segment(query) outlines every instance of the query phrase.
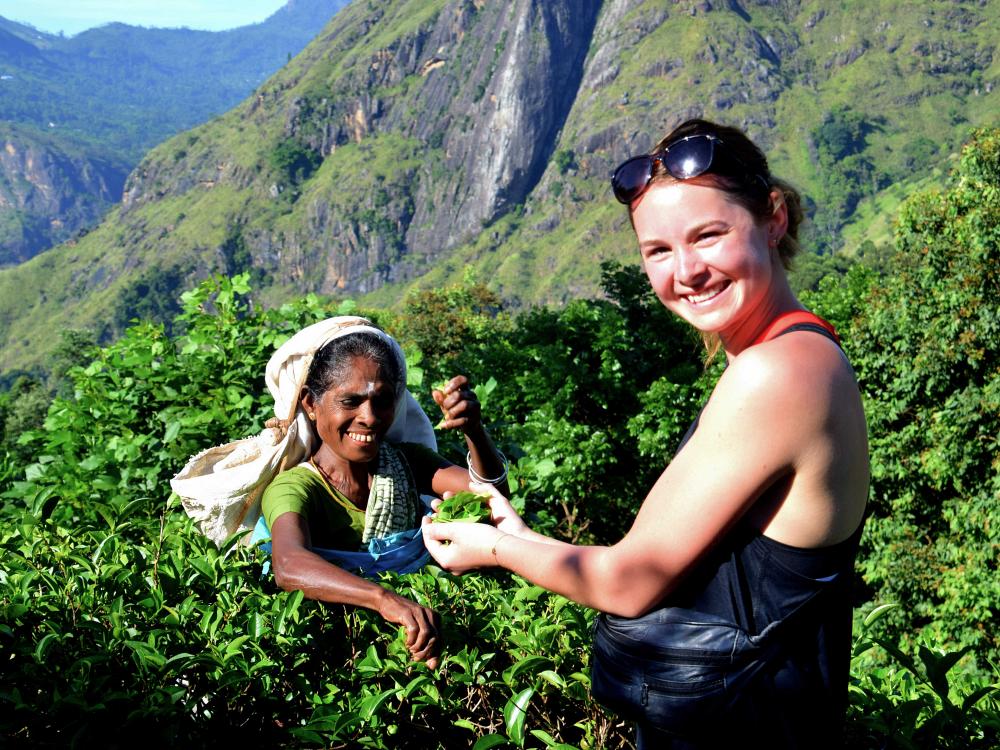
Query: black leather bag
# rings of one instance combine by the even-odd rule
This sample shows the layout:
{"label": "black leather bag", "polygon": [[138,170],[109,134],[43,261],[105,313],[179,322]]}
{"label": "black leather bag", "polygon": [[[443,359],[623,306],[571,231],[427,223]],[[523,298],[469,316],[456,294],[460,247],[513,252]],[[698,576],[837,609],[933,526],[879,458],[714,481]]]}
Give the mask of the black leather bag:
{"label": "black leather bag", "polygon": [[622,716],[680,736],[700,736],[719,728],[718,723],[741,712],[740,703],[754,681],[766,678],[764,672],[780,649],[780,635],[788,620],[773,624],[757,635],[750,635],[743,629],[719,617],[681,608],[666,607],[637,618],[623,618],[601,613],[596,621],[591,672],[591,691],[595,699]]}

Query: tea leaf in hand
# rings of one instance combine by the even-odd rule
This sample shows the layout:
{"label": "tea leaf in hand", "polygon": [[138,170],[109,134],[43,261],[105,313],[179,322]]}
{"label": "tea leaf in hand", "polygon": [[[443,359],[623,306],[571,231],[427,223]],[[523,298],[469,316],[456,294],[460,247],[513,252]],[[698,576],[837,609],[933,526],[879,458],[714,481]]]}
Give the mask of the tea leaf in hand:
{"label": "tea leaf in hand", "polygon": [[488,518],[490,514],[489,501],[489,495],[466,491],[462,491],[441,502],[433,519],[436,522],[469,522],[474,523]]}

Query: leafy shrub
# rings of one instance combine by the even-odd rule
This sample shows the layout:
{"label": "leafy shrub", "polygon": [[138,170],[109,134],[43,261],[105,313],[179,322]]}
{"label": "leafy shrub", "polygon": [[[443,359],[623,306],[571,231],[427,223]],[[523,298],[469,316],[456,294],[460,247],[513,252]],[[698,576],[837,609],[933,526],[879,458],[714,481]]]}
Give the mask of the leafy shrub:
{"label": "leafy shrub", "polygon": [[4,645],[1,735],[24,744],[213,743],[221,739],[301,744],[340,743],[370,747],[428,747],[499,743],[623,747],[621,725],[604,716],[589,698],[586,655],[590,612],[509,576],[453,578],[433,569],[389,582],[398,590],[441,611],[450,629],[442,667],[436,673],[411,663],[401,637],[370,612],[303,601],[301,594],[278,592],[260,578],[261,556],[231,541],[222,551],[197,534],[175,501],[169,502],[167,480],[192,451],[259,429],[266,415],[260,373],[272,350],[303,325],[336,312],[312,298],[266,313],[246,307],[246,276],[209,282],[183,296],[182,335],[171,340],[160,326],[138,324],[86,366],[73,369],[74,397],[54,402],[43,430],[23,435],[36,460],[6,494],[0,543],[4,564],[0,585],[0,637]]}
{"label": "leafy shrub", "polygon": [[1000,215],[1000,131],[979,131],[964,151],[947,191],[918,193],[903,205],[896,234],[897,252],[887,273],[870,284],[870,292],[852,307],[857,313],[844,340],[866,398],[872,454],[872,514],[863,542],[862,570],[880,599],[901,604],[885,620],[908,633],[931,627],[942,640],[976,645],[980,655],[996,658],[1000,651],[998,608],[1000,581],[994,568],[1000,539],[997,499],[1000,495]]}
{"label": "leafy shrub", "polygon": [[439,610],[447,623],[445,655],[436,673],[410,661],[402,632],[390,631],[375,613],[305,601],[300,593],[279,592],[259,580],[260,554],[232,542],[220,551],[198,534],[175,503],[164,507],[160,498],[146,497],[73,520],[72,528],[56,523],[44,492],[0,537],[5,566],[2,637],[5,643],[2,736],[31,745],[151,743],[168,747],[187,742],[203,747],[223,740],[303,745],[336,744],[377,748],[468,747],[481,735],[523,745],[527,738],[555,738],[584,747],[625,746],[621,731],[589,700],[586,658],[590,616],[578,606],[510,577],[470,576],[460,581],[434,568],[387,583],[399,591]]}
{"label": "leafy shrub", "polygon": [[169,321],[181,311],[176,301],[185,273],[181,268],[175,266],[170,268],[152,267],[146,271],[123,291],[116,303],[111,318],[112,328],[117,333],[123,332],[133,320],[160,320]]}
{"label": "leafy shrub", "polygon": [[268,159],[271,168],[281,180],[290,185],[296,186],[310,178],[322,162],[322,157],[312,149],[295,140],[286,139],[279,142],[270,153]]}
{"label": "leafy shrub", "polygon": [[564,175],[570,170],[576,168],[576,157],[574,151],[570,149],[564,149],[556,152],[553,158],[553,161],[560,175]]}
{"label": "leafy shrub", "polygon": [[851,701],[845,746],[853,748],[950,748],[966,750],[994,748],[1000,740],[1000,704],[997,700],[998,684],[979,684],[965,672],[951,673],[971,649],[945,650],[924,643],[919,646],[916,657],[906,654],[897,647],[893,639],[881,637],[873,633],[873,624],[896,607],[892,603],[874,608],[860,624],[854,645],[850,690]]}

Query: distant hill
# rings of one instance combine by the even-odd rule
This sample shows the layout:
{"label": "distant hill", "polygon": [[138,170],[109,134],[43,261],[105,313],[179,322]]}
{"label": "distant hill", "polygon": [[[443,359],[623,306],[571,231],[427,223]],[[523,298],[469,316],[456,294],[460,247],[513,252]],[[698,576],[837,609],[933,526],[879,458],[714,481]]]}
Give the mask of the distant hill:
{"label": "distant hill", "polygon": [[[110,337],[133,315],[165,315],[179,291],[210,272],[252,271],[258,300],[273,303],[308,292],[355,296],[392,305],[411,287],[454,281],[470,267],[514,305],[562,301],[598,290],[599,260],[635,258],[625,213],[608,195],[607,177],[617,162],[652,145],[661,134],[688,116],[703,115],[745,127],[771,153],[773,170],[804,189],[813,219],[809,247],[827,252],[852,252],[863,240],[885,238],[885,220],[870,207],[890,207],[907,184],[938,174],[973,125],[998,122],[1000,6],[995,3],[854,1],[835,4],[804,0],[645,2],[641,0],[513,0],[505,4],[466,0],[388,0],[347,5],[305,50],[234,110],[155,147],[127,179],[124,204],[89,235],[0,274],[0,368],[37,362],[54,329],[87,325]],[[853,223],[861,216],[879,225],[875,236]]]}
{"label": "distant hill", "polygon": [[93,225],[112,205],[120,200],[124,183],[131,167],[122,158],[66,137],[59,137],[30,126],[16,125],[0,121],[0,265],[23,262],[41,249],[74,236],[81,228]]}
{"label": "distant hill", "polygon": [[[0,197],[0,265],[18,262],[94,223],[112,202],[118,201],[125,175],[150,148],[169,137],[230,109],[301,50],[348,0],[292,0],[262,23],[222,32],[144,28],[112,23],[65,39],[0,17],[0,122],[15,126],[1,131],[9,150],[43,156],[28,173],[7,172],[17,159],[0,160],[0,184],[26,183],[19,192],[46,192],[46,200],[14,201]],[[107,184],[115,186],[118,194],[88,193],[88,174],[110,169]],[[56,204],[69,208],[49,212]],[[51,174],[46,166],[60,164]],[[75,154],[67,163],[66,153]]]}

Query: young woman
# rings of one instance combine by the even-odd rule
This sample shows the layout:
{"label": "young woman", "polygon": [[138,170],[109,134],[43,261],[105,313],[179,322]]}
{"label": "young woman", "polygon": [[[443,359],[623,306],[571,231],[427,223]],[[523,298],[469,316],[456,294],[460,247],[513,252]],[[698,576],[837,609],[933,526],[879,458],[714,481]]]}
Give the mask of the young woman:
{"label": "young woman", "polygon": [[804,310],[789,287],[785,271],[794,253],[801,214],[797,192],[771,175],[764,155],[740,130],[691,119],[666,136],[650,154],[629,159],[614,172],[614,195],[628,208],[646,274],[661,303],[699,330],[711,349],[723,349],[728,366],[681,446],[646,496],[627,535],[611,547],[581,547],[558,542],[531,531],[497,492],[492,501],[494,526],[424,523],[426,547],[442,566],[455,572],[500,565],[546,588],[601,611],[595,633],[593,687],[596,697],[637,721],[639,747],[718,747],[723,746],[818,747],[836,744],[846,703],[851,621],[850,581],[868,493],[869,469],[865,419],[854,375],[829,324]]}

